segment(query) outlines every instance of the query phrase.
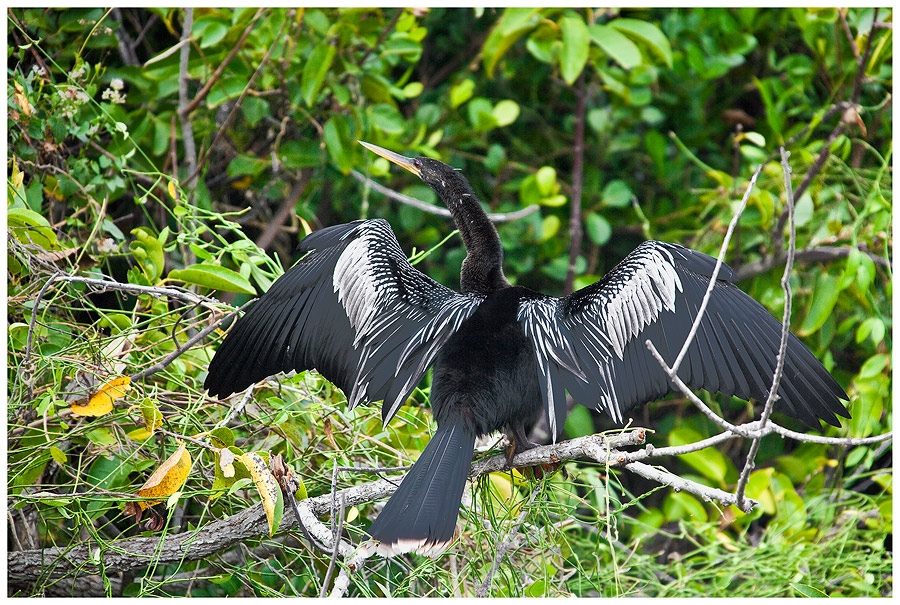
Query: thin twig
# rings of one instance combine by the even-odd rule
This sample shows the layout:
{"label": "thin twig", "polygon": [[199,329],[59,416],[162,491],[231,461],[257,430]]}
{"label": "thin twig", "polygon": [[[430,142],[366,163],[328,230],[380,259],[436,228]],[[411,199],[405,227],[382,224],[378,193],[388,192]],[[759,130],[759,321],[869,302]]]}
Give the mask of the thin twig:
{"label": "thin twig", "polygon": [[493,577],[499,568],[509,549],[514,545],[516,536],[538,494],[543,490],[543,482],[539,482],[531,494],[528,501],[523,507],[516,521],[507,534],[506,538],[499,543],[493,563],[481,585],[476,590],[476,597],[485,598],[489,595]]}
{"label": "thin twig", "polygon": [[[27,374],[31,374],[28,369],[32,347],[34,330],[40,304],[47,291],[54,281],[62,275],[62,272],[57,271],[46,282],[39,292],[32,307],[32,314],[29,323],[29,327],[26,340],[26,345],[21,366]],[[27,390],[28,400],[33,399],[33,389],[30,381],[26,377]]]}
{"label": "thin twig", "polygon": [[741,203],[732,220],[723,239],[722,245],[706,291],[702,300],[691,328],[679,353],[672,366],[672,371],[676,373],[688,350],[695,337],[716,283],[718,274],[726,254],[731,237],[750,196],[763,165],[760,165],[754,173],[748,184],[747,189],[742,199]]}
{"label": "thin twig", "polygon": [[[665,469],[655,467],[639,462],[632,462],[623,467],[647,479],[672,488],[676,491],[685,491],[696,494],[698,492],[696,483],[674,474]],[[712,487],[702,486],[701,497],[706,501],[718,501],[724,506],[737,505],[739,509],[746,513],[750,513],[758,503],[757,501],[743,498],[743,494],[736,495]]]}
{"label": "thin twig", "polygon": [[[778,393],[783,373],[788,344],[792,302],[792,293],[790,283],[790,278],[796,250],[796,226],[794,208],[794,196],[790,181],[791,169],[788,161],[789,153],[781,146],[781,161],[785,182],[785,199],[789,220],[789,234],[788,249],[785,266],[781,282],[784,293],[784,306],[781,335],[772,384],[760,418],[760,428],[764,430],[774,407],[775,402],[779,397]],[[739,508],[744,509],[744,492],[751,473],[755,466],[755,457],[761,444],[761,438],[754,438],[751,442],[750,448],[736,488],[736,495]]]}
{"label": "thin twig", "polygon": [[343,496],[341,502],[334,540],[334,544],[328,568],[323,582],[321,596],[323,599],[326,595],[327,591],[327,587],[330,581],[335,568],[341,545],[340,535],[344,524],[346,508]]}
{"label": "thin twig", "polygon": [[[886,258],[865,250],[863,244],[843,247],[837,246],[815,246],[798,250],[795,253],[794,262],[827,262],[848,257],[853,250],[858,250],[864,254],[876,264],[886,268],[891,266]],[[766,258],[742,265],[735,271],[738,281],[745,280],[770,270],[784,261],[783,256],[773,254]]]}
{"label": "thin twig", "polygon": [[198,304],[209,309],[217,311],[221,310],[222,304],[212,298],[199,295],[177,287],[159,286],[145,286],[120,282],[110,279],[89,278],[63,274],[55,277],[59,281],[77,283],[83,283],[102,292],[109,290],[119,291],[136,295],[148,295],[156,297],[166,296],[191,303]]}
{"label": "thin twig", "polygon": [[[452,216],[448,209],[430,204],[395,191],[378,183],[355,170],[351,170],[350,175],[367,186],[393,200],[416,208],[424,212],[448,218]],[[508,222],[520,219],[539,211],[539,206],[531,205],[523,209],[508,213],[489,213],[488,217],[491,222],[498,223]]]}
{"label": "thin twig", "polygon": [[217,320],[187,340],[184,344],[180,345],[171,353],[163,359],[152,366],[130,376],[132,382],[136,382],[145,378],[165,368],[193,346],[219,327],[223,323],[240,312],[243,307],[235,310],[231,313]]}

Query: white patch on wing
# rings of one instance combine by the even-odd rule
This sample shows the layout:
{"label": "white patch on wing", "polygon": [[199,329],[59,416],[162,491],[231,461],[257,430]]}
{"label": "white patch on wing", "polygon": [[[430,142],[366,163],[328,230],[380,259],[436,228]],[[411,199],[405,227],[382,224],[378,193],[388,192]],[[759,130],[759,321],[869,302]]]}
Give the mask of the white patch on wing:
{"label": "white patch on wing", "polygon": [[611,291],[598,298],[592,305],[599,316],[605,318],[606,338],[619,358],[623,360],[625,347],[648,325],[656,321],[663,310],[674,312],[675,308],[676,291],[681,292],[683,288],[672,258],[668,251],[658,246],[647,245],[628,261],[628,266],[621,268],[625,274],[618,276],[611,286]]}
{"label": "white patch on wing", "polygon": [[592,376],[589,391],[597,388],[595,401],[578,401],[583,404],[606,410],[618,423],[623,421],[625,402],[621,401],[616,386],[616,359],[624,361],[626,348],[648,326],[657,321],[663,311],[674,312],[678,294],[683,288],[671,252],[658,242],[646,242],[611,272],[609,281],[599,290],[575,299],[575,304],[585,305],[572,310],[563,303],[566,299],[545,298],[525,301],[520,306],[518,317],[526,334],[533,342],[541,375],[547,382],[544,397],[552,428],[555,408],[565,402],[554,401],[554,388],[551,382],[551,364],[583,381]]}
{"label": "white patch on wing", "polygon": [[379,268],[374,265],[370,254],[368,237],[364,234],[350,242],[337,261],[333,275],[333,289],[346,312],[355,333],[354,347],[358,346],[361,339],[367,332],[366,328],[371,324],[374,313],[378,307],[377,302],[380,295],[376,278]]}

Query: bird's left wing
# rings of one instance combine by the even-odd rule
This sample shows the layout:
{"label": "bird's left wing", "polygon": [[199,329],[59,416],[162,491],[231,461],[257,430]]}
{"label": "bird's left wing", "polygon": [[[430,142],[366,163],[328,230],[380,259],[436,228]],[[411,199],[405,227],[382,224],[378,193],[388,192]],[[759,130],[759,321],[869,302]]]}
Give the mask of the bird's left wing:
{"label": "bird's left wing", "polygon": [[[565,419],[564,389],[580,404],[607,412],[618,422],[623,422],[625,413],[633,407],[660,397],[674,388],[644,343],[650,339],[668,364],[672,364],[688,334],[709,283],[716,259],[674,244],[649,241],[641,245],[598,282],[562,298],[536,296],[520,305],[519,320],[534,345],[552,435],[557,436]],[[677,374],[690,387],[764,401],[770,388],[781,336],[781,324],[763,306],[732,284],[734,272],[723,263],[699,329]],[[848,416],[840,401],[848,397],[816,357],[791,333],[776,407],[814,427],[820,419],[837,426],[837,415]]]}
{"label": "bird's left wing", "polygon": [[478,307],[482,297],[460,294],[436,282],[410,265],[388,223],[380,218],[333,226],[315,232],[301,242],[301,252],[306,252],[233,327],[210,364],[205,386],[212,395],[225,396],[280,371],[315,369],[345,392],[351,409],[360,403],[383,400],[382,413],[386,423],[411,393],[434,360],[442,345]]}

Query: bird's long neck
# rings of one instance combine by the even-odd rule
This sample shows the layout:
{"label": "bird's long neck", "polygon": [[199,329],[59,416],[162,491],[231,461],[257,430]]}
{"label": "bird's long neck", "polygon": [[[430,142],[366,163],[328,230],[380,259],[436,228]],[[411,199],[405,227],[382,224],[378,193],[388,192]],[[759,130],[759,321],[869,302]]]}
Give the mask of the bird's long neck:
{"label": "bird's long neck", "polygon": [[463,293],[488,293],[509,286],[502,269],[503,252],[498,233],[482,208],[479,201],[468,183],[462,177],[459,182],[450,186],[441,196],[444,200],[462,237],[467,253],[462,265],[461,274],[461,289]]}

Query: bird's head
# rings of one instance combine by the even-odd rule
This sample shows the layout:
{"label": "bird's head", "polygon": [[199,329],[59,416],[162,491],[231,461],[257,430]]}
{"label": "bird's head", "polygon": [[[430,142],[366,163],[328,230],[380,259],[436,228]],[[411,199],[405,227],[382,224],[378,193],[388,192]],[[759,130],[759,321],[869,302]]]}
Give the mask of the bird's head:
{"label": "bird's head", "polygon": [[359,141],[360,144],[380,156],[418,176],[424,182],[435,191],[438,195],[448,206],[459,201],[461,195],[471,194],[471,187],[460,171],[442,162],[426,157],[410,158],[366,142]]}

